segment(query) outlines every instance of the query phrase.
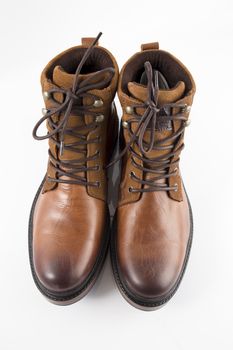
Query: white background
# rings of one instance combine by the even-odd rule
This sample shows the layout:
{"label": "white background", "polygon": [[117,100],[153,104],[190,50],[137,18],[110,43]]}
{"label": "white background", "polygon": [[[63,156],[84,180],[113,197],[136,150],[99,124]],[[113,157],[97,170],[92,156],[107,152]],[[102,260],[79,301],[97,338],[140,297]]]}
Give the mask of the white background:
{"label": "white background", "polygon": [[[233,0],[209,1],[115,1],[105,0],[91,1],[34,1],[30,0],[12,1],[0,0],[0,84],[1,108],[0,123],[0,205],[0,303],[0,346],[1,350],[76,349],[157,349],[162,350],[233,349],[233,240],[232,213],[233,177],[232,157],[233,123],[232,106],[233,82]],[[160,47],[174,54],[189,68],[196,82],[197,92],[191,114],[192,122],[186,133],[186,147],[182,155],[182,168],[184,180],[193,206],[195,225],[194,243],[187,272],[178,292],[168,304],[158,311],[144,312],[133,308],[121,297],[114,283],[109,262],[105,264],[103,274],[90,294],[78,303],[65,307],[51,305],[37,290],[32,279],[28,261],[27,242],[27,229],[29,212],[32,200],[46,169],[47,157],[47,142],[35,142],[31,136],[32,127],[41,116],[42,99],[39,81],[41,71],[50,59],[65,49],[79,44],[82,36],[96,36],[101,29],[104,34],[101,39],[101,44],[109,49],[116,57],[120,66],[137,51],[143,42],[160,41]]]}

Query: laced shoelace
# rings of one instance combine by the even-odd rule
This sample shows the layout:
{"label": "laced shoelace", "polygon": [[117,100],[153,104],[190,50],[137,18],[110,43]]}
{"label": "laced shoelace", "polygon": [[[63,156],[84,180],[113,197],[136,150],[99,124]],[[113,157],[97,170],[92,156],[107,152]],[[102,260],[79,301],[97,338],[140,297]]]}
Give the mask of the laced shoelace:
{"label": "laced shoelace", "polygon": [[[182,142],[175,151],[174,146],[182,139],[187,122],[187,104],[171,103],[166,104],[158,108],[158,90],[159,92],[158,76],[153,82],[153,71],[150,62],[146,62],[144,65],[148,83],[147,82],[148,97],[147,101],[141,104],[136,104],[131,106],[132,112],[132,118],[128,119],[125,125],[129,133],[130,139],[118,157],[109,164],[108,167],[113,165],[123,157],[128,150],[134,167],[145,173],[151,173],[155,175],[149,179],[145,179],[145,175],[142,180],[132,171],[130,175],[133,180],[143,185],[142,188],[138,189],[132,187],[128,188],[130,192],[142,192],[165,191],[177,191],[177,183],[173,186],[168,186],[167,181],[170,177],[177,174],[177,166],[179,162],[179,157],[175,160],[176,156],[180,154],[184,147]],[[181,125],[178,130],[161,140],[156,140],[155,131],[157,125],[175,121],[177,120],[181,121]],[[167,151],[165,155],[161,155],[150,159],[146,155],[153,150],[162,151]],[[142,116],[136,113],[137,108],[146,110]],[[178,108],[180,112],[172,116],[171,112],[173,108]],[[139,147],[140,155],[132,147],[134,143]],[[149,143],[145,141],[145,133],[149,131]],[[138,123],[137,127],[135,131],[132,130],[132,123]],[[135,159],[138,159],[143,165],[138,164]],[[169,172],[170,166],[174,167],[173,171]],[[164,183],[157,182],[164,179]]]}
{"label": "laced shoelace", "polygon": [[[38,140],[50,139],[56,146],[59,150],[60,156],[63,154],[64,150],[75,152],[82,155],[82,157],[74,160],[62,160],[54,156],[49,148],[50,165],[56,170],[56,178],[48,177],[48,181],[52,182],[61,183],[79,184],[81,185],[98,187],[100,182],[91,182],[87,181],[86,177],[77,174],[80,173],[99,170],[99,166],[86,166],[87,161],[96,160],[99,156],[99,151],[90,156],[87,156],[87,150],[83,146],[92,143],[100,143],[100,136],[87,140],[87,135],[90,131],[100,127],[100,121],[97,117],[103,117],[99,112],[91,110],[94,104],[84,106],[80,103],[84,97],[91,97],[94,102],[100,99],[93,94],[87,92],[94,89],[100,89],[104,87],[111,81],[115,71],[114,68],[106,68],[95,73],[90,77],[85,79],[79,83],[79,76],[82,68],[92,51],[102,33],[99,33],[95,40],[87,49],[77,67],[71,89],[66,89],[57,87],[50,89],[47,93],[53,101],[54,107],[47,110],[45,114],[36,124],[33,130],[33,137]],[[93,116],[93,122],[86,124],[73,127],[68,127],[68,122],[72,111],[72,116],[79,118],[84,118],[85,114]],[[46,134],[38,137],[37,132],[39,127],[46,120],[51,131]],[[78,141],[70,143],[64,143],[64,139],[65,135],[69,135],[75,137]],[[95,83],[90,83],[90,79],[92,79],[105,72],[105,78]],[[60,103],[52,96],[57,93],[61,94],[63,102]],[[61,178],[62,176],[68,177],[71,179]]]}

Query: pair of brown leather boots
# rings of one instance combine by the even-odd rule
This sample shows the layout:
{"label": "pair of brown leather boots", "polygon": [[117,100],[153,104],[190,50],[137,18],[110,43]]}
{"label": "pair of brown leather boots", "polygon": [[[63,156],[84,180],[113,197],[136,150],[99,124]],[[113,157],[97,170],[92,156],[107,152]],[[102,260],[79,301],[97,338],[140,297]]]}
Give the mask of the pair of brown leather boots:
{"label": "pair of brown leather boots", "polygon": [[[82,38],[82,45],[70,49],[56,56],[43,70],[41,80],[44,101],[43,116],[33,129],[33,135],[37,140],[49,139],[49,157],[47,171],[32,206],[29,228],[29,250],[32,273],[37,287],[50,301],[61,305],[73,303],[85,296],[94,284],[102,268],[110,239],[112,267],[119,290],[129,303],[141,309],[152,310],[166,303],[175,293],[183,276],[188,259],[192,240],[192,214],[179,169],[180,154],[184,146],[183,140],[185,129],[189,122],[189,114],[195,91],[195,84],[187,68],[177,59],[167,52],[159,50],[158,43],[143,44],[140,50],[125,63],[119,75],[116,60],[110,52],[97,45],[101,33],[95,38]],[[107,199],[107,167],[121,159],[121,176],[117,209],[111,225]],[[117,87],[123,113],[119,134],[118,119],[114,99]],[[46,120],[48,132],[43,136],[38,136],[37,129]],[[119,138],[119,155],[111,159]]]}

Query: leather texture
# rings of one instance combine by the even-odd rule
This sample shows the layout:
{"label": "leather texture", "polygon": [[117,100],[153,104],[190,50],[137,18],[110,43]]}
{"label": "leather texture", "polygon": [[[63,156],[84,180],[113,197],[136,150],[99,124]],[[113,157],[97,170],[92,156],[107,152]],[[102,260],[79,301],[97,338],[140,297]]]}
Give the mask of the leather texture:
{"label": "leather texture", "polygon": [[186,196],[182,187],[184,201],[178,202],[170,199],[166,192],[158,192],[144,193],[139,201],[121,206],[117,209],[117,257],[123,281],[134,294],[148,299],[166,296],[177,280],[181,271],[183,265],[190,229],[190,224],[189,209]]}
{"label": "leather texture", "polygon": [[66,184],[60,183],[56,189],[40,195],[37,202],[34,213],[33,248],[34,263],[36,272],[41,282],[47,289],[58,292],[66,291],[79,286],[83,284],[92,270],[99,254],[103,239],[103,235],[106,223],[107,210],[107,206],[105,202],[87,195],[85,188],[74,184]]}

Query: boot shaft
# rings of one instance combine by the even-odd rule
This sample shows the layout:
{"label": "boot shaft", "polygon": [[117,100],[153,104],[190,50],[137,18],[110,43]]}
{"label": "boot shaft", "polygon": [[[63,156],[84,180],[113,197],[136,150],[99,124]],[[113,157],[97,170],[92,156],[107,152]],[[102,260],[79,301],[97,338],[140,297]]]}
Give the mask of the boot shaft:
{"label": "boot shaft", "polygon": [[106,185],[106,178],[104,170],[113,149],[117,136],[117,116],[113,101],[117,87],[118,77],[118,67],[115,59],[109,51],[99,46],[97,42],[93,46],[94,38],[84,38],[81,45],[64,51],[49,62],[43,71],[41,77],[42,92],[45,104],[43,111],[44,116],[37,124],[34,130],[34,136],[38,138],[36,133],[39,126],[43,121],[47,121],[48,134],[38,139],[49,138],[49,160],[46,180],[44,186],[44,192],[55,189],[60,182],[87,186],[88,194],[97,198],[105,199]]}
{"label": "boot shaft", "polygon": [[121,139],[123,149],[127,149],[123,162],[124,166],[119,205],[136,201],[141,197],[143,191],[155,191],[166,190],[171,198],[178,201],[182,201],[181,180],[179,169],[179,155],[184,146],[183,139],[185,127],[189,124],[189,114],[195,92],[195,83],[187,68],[176,58],[169,53],[159,49],[158,43],[142,44],[142,50],[131,57],[125,64],[120,73],[118,88],[118,95],[123,109]]}

